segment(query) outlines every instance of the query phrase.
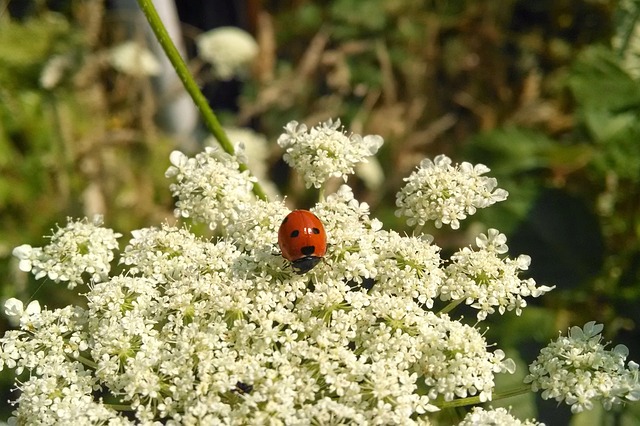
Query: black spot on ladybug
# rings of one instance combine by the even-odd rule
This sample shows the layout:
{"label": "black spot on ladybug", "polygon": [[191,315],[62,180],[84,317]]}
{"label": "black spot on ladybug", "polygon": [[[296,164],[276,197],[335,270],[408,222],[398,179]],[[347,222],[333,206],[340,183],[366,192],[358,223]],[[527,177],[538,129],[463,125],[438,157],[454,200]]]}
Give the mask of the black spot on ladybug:
{"label": "black spot on ladybug", "polygon": [[290,236],[291,238],[295,238],[299,236],[299,230],[295,230],[291,232]]}
{"label": "black spot on ladybug", "polygon": [[316,227],[312,228],[313,235],[314,234],[320,234],[320,230],[317,228]]}
{"label": "black spot on ladybug", "polygon": [[315,251],[315,246],[306,246],[301,248],[301,253],[306,256],[308,256],[312,255]]}

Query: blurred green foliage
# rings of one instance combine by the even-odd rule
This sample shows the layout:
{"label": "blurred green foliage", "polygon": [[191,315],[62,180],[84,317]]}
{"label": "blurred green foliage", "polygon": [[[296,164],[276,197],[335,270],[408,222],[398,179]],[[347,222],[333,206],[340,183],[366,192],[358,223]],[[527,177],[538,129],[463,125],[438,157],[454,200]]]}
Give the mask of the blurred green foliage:
{"label": "blurred green foliage", "polygon": [[[77,217],[103,212],[107,224],[124,232],[169,215],[171,202],[162,173],[171,147],[170,140],[156,129],[144,127],[155,111],[143,111],[145,93],[139,80],[118,75],[104,64],[104,44],[98,36],[91,40],[87,34],[100,31],[82,25],[96,22],[86,14],[99,14],[103,7],[98,3],[92,6],[80,3],[65,15],[41,7],[21,20],[11,19],[6,12],[0,15],[0,276],[9,278],[2,281],[1,298],[18,297],[28,301],[38,290],[38,297],[49,301],[50,307],[65,304],[71,295],[60,289],[24,281],[11,257],[12,248],[23,243],[42,245],[45,241],[41,235],[49,233],[56,223],[64,224],[67,216]],[[127,87],[124,94],[116,89],[120,86]],[[51,84],[44,81],[48,72]]]}
{"label": "blurred green foliage", "polygon": [[[350,0],[246,2],[250,25],[261,45],[262,55],[236,101],[237,113],[222,117],[227,124],[253,127],[272,141],[271,176],[292,205],[302,207],[313,202],[313,196],[281,161],[275,141],[284,124],[293,119],[312,125],[331,117],[340,119],[353,132],[382,135],[386,140],[378,160],[385,175],[381,187],[370,188],[360,176],[350,180],[359,199],[370,204],[375,215],[395,230],[403,227],[394,216],[396,190],[423,157],[444,153],[457,160],[487,163],[510,199],[469,219],[463,236],[443,230],[430,230],[446,253],[470,242],[476,232],[493,226],[508,234],[511,252],[532,255],[531,273],[540,283],[559,287],[520,316],[493,317],[487,336],[518,357],[521,369],[557,331],[592,320],[604,323],[608,338],[627,345],[636,363],[640,354],[640,185],[640,44],[640,1],[487,1]],[[16,272],[9,253],[19,243],[43,244],[42,234],[66,217],[104,211],[106,223],[120,231],[157,224],[170,215],[170,200],[163,174],[173,142],[154,122],[161,94],[154,94],[148,80],[120,75],[104,64],[104,51],[126,35],[102,3],[67,0],[63,12],[53,12],[43,0],[22,20],[0,14],[0,271],[3,298],[17,296],[27,301],[33,294],[54,306],[67,303],[67,296],[47,283],[40,289]],[[541,406],[530,398],[513,405],[516,415],[537,417],[549,425],[568,424],[570,415],[561,408]],[[589,419],[600,424],[631,424],[640,422],[637,408],[601,413]],[[55,57],[63,58],[61,76],[54,88],[43,88],[40,76]]]}

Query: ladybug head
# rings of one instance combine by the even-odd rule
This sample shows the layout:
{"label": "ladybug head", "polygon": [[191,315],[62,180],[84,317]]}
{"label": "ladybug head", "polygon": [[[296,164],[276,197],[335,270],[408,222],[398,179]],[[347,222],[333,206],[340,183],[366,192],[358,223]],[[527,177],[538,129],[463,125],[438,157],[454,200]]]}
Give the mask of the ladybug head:
{"label": "ladybug head", "polygon": [[301,275],[308,272],[316,266],[322,259],[322,257],[314,256],[306,256],[291,262],[291,267],[295,273]]}

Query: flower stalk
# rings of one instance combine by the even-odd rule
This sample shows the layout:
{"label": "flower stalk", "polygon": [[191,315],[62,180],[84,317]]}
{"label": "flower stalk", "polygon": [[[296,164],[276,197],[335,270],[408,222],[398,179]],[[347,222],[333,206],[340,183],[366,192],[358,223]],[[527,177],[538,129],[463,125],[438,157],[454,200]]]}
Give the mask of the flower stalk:
{"label": "flower stalk", "polygon": [[[210,106],[206,98],[200,89],[175,45],[171,39],[151,0],[138,0],[138,3],[151,27],[158,41],[174,68],[178,76],[197,107],[202,115],[205,125],[218,141],[224,150],[224,151],[235,156],[235,149]],[[253,193],[261,199],[266,199],[267,197],[259,182],[255,181],[253,185]],[[249,169],[245,163],[240,163],[240,171],[245,171]]]}

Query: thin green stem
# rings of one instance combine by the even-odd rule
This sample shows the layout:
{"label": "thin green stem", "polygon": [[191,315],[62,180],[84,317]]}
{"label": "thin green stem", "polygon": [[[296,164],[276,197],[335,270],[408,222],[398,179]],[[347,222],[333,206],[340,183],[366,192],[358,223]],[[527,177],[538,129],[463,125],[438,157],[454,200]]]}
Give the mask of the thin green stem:
{"label": "thin green stem", "polygon": [[93,369],[97,369],[98,367],[98,365],[92,360],[80,355],[74,357],[74,359],[80,362],[84,365]]}
{"label": "thin green stem", "polygon": [[116,411],[123,412],[127,412],[134,411],[132,407],[130,405],[118,404],[112,404],[104,403],[104,407],[110,408]]}
{"label": "thin green stem", "polygon": [[[478,404],[482,403],[479,396],[457,399],[452,401],[437,403],[433,404],[437,406],[442,409],[452,408]],[[526,394],[531,392],[531,387],[524,384],[523,386],[502,392],[494,393],[492,396],[492,401],[494,402],[499,400],[521,395]]]}
{"label": "thin green stem", "polygon": [[[151,0],[138,0],[139,5],[156,36],[157,39],[174,68],[178,76],[197,107],[202,115],[205,125],[218,141],[224,150],[231,155],[235,155],[235,149],[208,103],[206,98],[201,91],[169,35],[154,6]],[[261,186],[256,182],[253,187],[253,191],[256,196],[262,199],[267,198]],[[246,164],[240,162],[240,171],[249,170]]]}
{"label": "thin green stem", "polygon": [[439,313],[448,313],[451,311],[461,303],[462,303],[464,299],[460,298],[462,299],[455,300],[451,302],[441,310],[440,309]]}

